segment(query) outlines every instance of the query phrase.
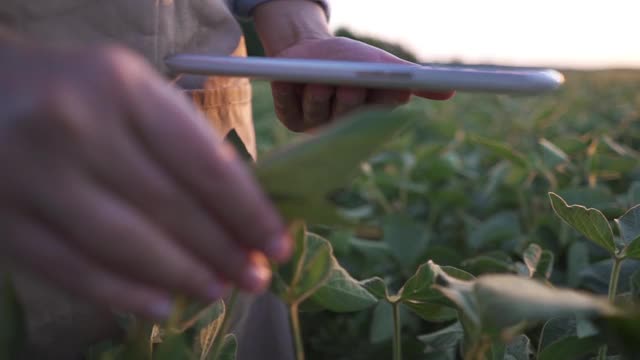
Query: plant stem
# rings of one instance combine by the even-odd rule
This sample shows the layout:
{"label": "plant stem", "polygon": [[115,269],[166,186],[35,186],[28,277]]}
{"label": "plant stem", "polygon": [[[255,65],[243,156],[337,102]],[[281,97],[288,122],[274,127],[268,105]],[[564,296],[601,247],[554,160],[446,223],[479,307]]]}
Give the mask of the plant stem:
{"label": "plant stem", "polygon": [[[613,304],[615,300],[621,267],[622,261],[625,259],[615,256],[613,259],[613,263],[608,291],[608,298],[609,302]],[[607,356],[607,344],[600,346],[598,353],[597,360],[606,360]]]}
{"label": "plant stem", "polygon": [[400,308],[399,303],[395,302],[396,303],[392,303],[393,311],[393,322],[394,326],[393,343],[393,360],[402,360],[401,341],[401,330],[400,311],[399,313]]}
{"label": "plant stem", "polygon": [[295,360],[304,360],[305,356],[301,330],[299,318],[298,304],[292,304],[289,309],[290,311],[290,316],[291,328],[294,342],[295,352]]}
{"label": "plant stem", "polygon": [[211,349],[212,359],[218,359],[220,351],[222,350],[222,345],[224,341],[225,336],[231,323],[230,320],[233,314],[233,309],[238,297],[239,292],[237,288],[233,288],[231,293],[229,299],[225,305],[225,312],[224,317],[221,324]]}

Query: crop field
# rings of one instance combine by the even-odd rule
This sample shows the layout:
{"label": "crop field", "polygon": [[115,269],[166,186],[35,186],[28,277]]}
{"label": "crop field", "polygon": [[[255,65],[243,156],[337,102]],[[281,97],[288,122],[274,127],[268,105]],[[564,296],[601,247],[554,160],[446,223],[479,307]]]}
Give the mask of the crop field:
{"label": "crop field", "polygon": [[[640,71],[605,71],[601,72],[567,72],[567,84],[559,93],[538,97],[517,97],[459,94],[449,102],[414,101],[409,105],[424,115],[357,169],[355,179],[339,197],[361,226],[354,230],[312,229],[328,238],[339,261],[356,280],[381,277],[391,293],[396,293],[421,265],[432,259],[434,264],[454,267],[474,276],[498,273],[537,278],[549,287],[580,289],[606,298],[611,283],[612,250],[576,230],[553,212],[548,193],[555,192],[568,203],[599,209],[610,222],[617,252],[626,242],[613,220],[640,202]],[[478,308],[497,313],[480,314],[481,323],[519,315],[518,321],[492,326],[481,324],[478,337],[488,342],[471,340],[472,326],[464,325],[465,311],[482,312],[458,306],[458,313],[442,311],[437,302],[421,307],[409,302],[399,305],[402,355],[407,359],[503,358],[508,359],[586,359],[596,357],[609,335],[608,357],[621,353],[623,335],[606,333],[569,306],[570,296],[540,300],[524,295],[526,286],[496,277],[492,302],[503,296],[504,304],[474,304]],[[383,299],[365,310],[353,313],[301,312],[302,333],[308,359],[391,359],[394,333],[393,304]],[[267,84],[256,83],[254,107],[260,154],[291,141],[292,135],[279,125],[272,111]],[[629,314],[640,294],[640,263],[636,256],[622,256],[615,300]],[[506,330],[527,317],[535,319],[507,336]],[[494,345],[502,338],[513,338],[508,346]],[[317,164],[310,163],[292,171],[303,172]],[[636,218],[635,231],[631,236],[640,235]],[[346,154],[334,153],[336,160]]]}
{"label": "crop field", "polygon": [[[640,139],[640,71],[568,72],[563,90],[537,98],[460,94],[445,103],[417,99],[395,111],[367,111],[349,116],[329,130],[309,135],[293,134],[280,125],[274,113],[268,83],[254,82],[254,115],[260,158],[253,171],[290,225],[297,245],[290,263],[274,267],[272,291],[288,305],[296,359],[360,360],[395,359],[490,360],[640,359],[640,205]],[[98,346],[89,352],[88,359],[235,359],[236,337],[228,333],[227,315],[233,308],[235,297],[201,307],[182,300],[168,324],[129,324],[129,341]],[[0,356],[10,356],[20,337],[19,305],[9,295],[0,300],[0,311],[14,315],[0,325]]]}

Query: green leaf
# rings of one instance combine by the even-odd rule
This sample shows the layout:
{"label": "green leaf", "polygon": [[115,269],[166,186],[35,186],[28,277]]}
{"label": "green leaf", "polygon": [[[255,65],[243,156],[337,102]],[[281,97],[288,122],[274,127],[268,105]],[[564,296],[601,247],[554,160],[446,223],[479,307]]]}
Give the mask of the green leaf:
{"label": "green leaf", "polygon": [[520,223],[516,212],[501,212],[493,215],[479,225],[470,230],[470,235],[468,241],[469,247],[474,250],[500,247],[521,236]]}
{"label": "green leaf", "polygon": [[382,299],[374,309],[370,328],[369,341],[374,344],[387,341],[393,337],[393,308],[391,304]]}
{"label": "green leaf", "polygon": [[[580,287],[595,293],[607,295],[611,276],[611,271],[613,263],[612,259],[605,259],[589,265],[580,271]],[[621,294],[630,291],[629,287],[631,275],[637,270],[640,269],[640,260],[632,259],[627,259],[622,262],[617,292]]]}
{"label": "green leaf", "polygon": [[16,291],[9,275],[3,275],[0,293],[0,359],[17,359],[20,352],[26,344],[26,327],[24,311],[18,300]]}
{"label": "green leaf", "polygon": [[515,267],[512,261],[491,255],[480,255],[463,261],[461,265],[468,272],[477,276],[486,273],[512,273],[515,271]]}
{"label": "green leaf", "polygon": [[570,287],[575,288],[580,284],[580,272],[589,266],[589,250],[587,244],[581,241],[576,241],[569,247],[567,259],[567,282]]}
{"label": "green leaf", "polygon": [[523,260],[529,272],[529,277],[533,277],[536,271],[542,253],[542,249],[539,245],[531,243],[525,250],[523,254]]}
{"label": "green leaf", "polygon": [[636,359],[640,358],[640,314],[636,311],[629,311],[624,314],[622,314],[601,320],[598,325],[606,336],[609,343],[613,344],[620,352],[623,359]]}
{"label": "green leaf", "polygon": [[341,267],[336,259],[332,257],[332,268],[331,273],[327,281],[311,296],[310,300],[328,310],[335,312],[347,312],[360,311],[375,305],[379,299],[374,296],[345,270]]}
{"label": "green leaf", "polygon": [[538,348],[537,360],[575,359],[580,358],[597,350],[602,342],[595,336],[585,337],[581,338],[577,336],[575,317],[564,317],[562,318],[555,318],[547,321],[543,327]]}
{"label": "green leaf", "polygon": [[153,356],[153,360],[188,360],[192,359],[191,351],[184,334],[172,334],[174,335],[167,336],[157,347],[154,351]]}
{"label": "green leaf", "polygon": [[418,339],[425,344],[424,353],[444,352],[452,348],[456,349],[460,343],[464,338],[464,330],[460,322],[456,322],[433,333],[418,336]]}
{"label": "green leaf", "polygon": [[505,352],[503,359],[506,360],[529,360],[531,356],[532,352],[531,345],[529,338],[525,335],[519,335],[513,339],[506,345]]}
{"label": "green leaf", "polygon": [[478,136],[468,136],[468,138],[471,142],[482,146],[489,150],[498,156],[508,160],[521,167],[526,168],[530,165],[529,164],[525,156],[508,145],[508,144],[499,142],[494,140]]}
{"label": "green leaf", "polygon": [[228,334],[224,337],[222,346],[219,354],[218,359],[210,359],[213,360],[235,360],[237,352],[237,340],[234,334]]}
{"label": "green leaf", "polygon": [[540,259],[536,268],[534,275],[534,277],[545,279],[549,279],[552,273],[554,262],[554,256],[552,252],[548,250],[543,250],[541,254]]}
{"label": "green leaf", "polygon": [[444,298],[440,291],[436,290],[433,286],[436,274],[442,274],[456,279],[469,280],[474,278],[472,275],[458,269],[451,267],[441,267],[430,261],[418,267],[416,272],[404,285],[400,290],[397,297],[400,301],[416,314],[427,321],[437,322],[448,321],[456,318],[457,313],[452,304]]}
{"label": "green leaf", "polygon": [[298,261],[297,271],[292,282],[290,283],[287,298],[289,304],[299,303],[310,296],[328,280],[331,274],[332,263],[333,259],[332,251],[328,241],[314,234],[307,234],[305,241],[306,244],[303,255]]}
{"label": "green leaf", "polygon": [[484,330],[490,334],[497,335],[503,330],[526,321],[539,321],[561,316],[574,315],[588,318],[613,315],[617,313],[615,308],[603,299],[579,292],[565,289],[551,288],[537,281],[518,276],[501,274],[499,275],[484,275],[473,281],[438,281],[437,288],[457,305],[460,310]]}
{"label": "green leaf", "polygon": [[416,271],[406,282],[403,287],[399,290],[398,295],[401,300],[428,301],[434,296],[440,296],[439,292],[433,290],[432,287],[435,277],[435,273],[432,268],[434,264],[430,262],[421,265]]}
{"label": "green leaf", "polygon": [[620,231],[620,236],[625,246],[624,255],[633,258],[640,258],[640,205],[635,205],[619,218],[615,219],[615,221]]}
{"label": "green leaf", "polygon": [[176,323],[176,328],[170,330],[177,332],[183,332],[195,326],[198,328],[209,324],[220,317],[224,317],[225,311],[224,301],[219,300],[207,305],[203,305],[195,302],[189,302],[185,307],[185,308],[180,315],[180,319]]}
{"label": "green leaf", "polygon": [[220,301],[213,304],[212,308],[208,312],[207,316],[203,317],[198,320],[199,335],[196,348],[200,350],[200,358],[207,358],[210,353],[213,357],[211,350],[219,335],[222,324],[226,315],[226,309],[223,301]]}
{"label": "green leaf", "polygon": [[629,280],[630,284],[630,290],[632,298],[636,301],[640,301],[640,269],[638,269],[632,274]]}
{"label": "green leaf", "polygon": [[318,289],[326,283],[331,275],[333,267],[334,260],[330,243],[325,239],[317,235],[307,232],[304,226],[298,223],[293,225],[291,231],[294,235],[294,250],[290,261],[282,266],[276,266],[275,269],[271,290],[281,298],[286,303],[290,305],[296,304],[298,305],[315,293]]}
{"label": "green leaf", "polygon": [[627,192],[627,199],[629,205],[632,206],[636,204],[640,204],[640,181],[634,181],[629,187],[628,191]]}
{"label": "green leaf", "polygon": [[420,256],[426,248],[429,240],[427,231],[425,226],[415,221],[406,215],[395,214],[387,217],[383,220],[384,242],[388,244],[391,251],[399,262],[408,268],[412,268]]}
{"label": "green leaf", "polygon": [[616,254],[616,246],[613,237],[613,233],[609,223],[603,214],[599,210],[591,208],[588,209],[580,205],[573,205],[569,206],[561,197],[556,194],[551,192],[549,195],[553,209],[559,217],[563,219],[568,224],[580,232],[589,239],[595,243],[608,251],[612,254]]}
{"label": "green leaf", "polygon": [[368,292],[378,299],[382,299],[389,300],[389,295],[388,290],[386,284],[382,278],[376,277],[364,280],[359,283],[368,291]]}
{"label": "green leaf", "polygon": [[401,129],[416,119],[424,116],[421,112],[404,109],[398,109],[394,112],[374,110],[359,112],[328,127],[313,137],[301,142],[295,143],[262,158],[255,168],[256,175],[263,188],[272,199],[280,212],[288,220],[303,219],[311,223],[325,223],[346,222],[338,215],[335,205],[329,201],[331,195],[345,185],[350,177],[357,169],[359,164],[370,156]]}
{"label": "green leaf", "polygon": [[543,250],[538,244],[530,244],[524,252],[523,259],[528,270],[529,277],[544,279],[549,279],[549,278],[553,269],[554,254],[547,250]]}
{"label": "green leaf", "polygon": [[554,144],[545,138],[541,138],[538,142],[542,148],[543,152],[543,160],[546,165],[551,168],[561,164],[569,162],[569,156],[562,150]]}

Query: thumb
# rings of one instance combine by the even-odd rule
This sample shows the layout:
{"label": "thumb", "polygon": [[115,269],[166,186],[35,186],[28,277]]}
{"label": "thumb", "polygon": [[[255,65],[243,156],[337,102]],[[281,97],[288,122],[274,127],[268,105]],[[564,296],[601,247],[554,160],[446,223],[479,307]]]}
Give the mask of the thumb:
{"label": "thumb", "polygon": [[451,91],[440,92],[428,91],[413,91],[412,94],[419,97],[434,100],[447,100],[451,98],[455,95],[455,91],[451,90]]}

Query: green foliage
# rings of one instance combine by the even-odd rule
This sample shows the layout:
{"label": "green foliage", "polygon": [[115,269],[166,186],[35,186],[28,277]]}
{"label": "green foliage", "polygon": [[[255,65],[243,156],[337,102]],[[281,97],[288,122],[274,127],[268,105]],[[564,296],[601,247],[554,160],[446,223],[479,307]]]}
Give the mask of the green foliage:
{"label": "green foliage", "polygon": [[266,192],[273,200],[280,213],[288,220],[303,219],[311,223],[341,224],[344,220],[336,213],[335,204],[331,203],[331,197],[346,184],[348,179],[353,175],[359,164],[365,160],[386,141],[390,139],[400,130],[418,118],[424,117],[420,113],[405,109],[392,112],[386,111],[367,111],[358,113],[327,129],[311,138],[291,145],[269,154],[260,160],[255,170],[256,176]]}
{"label": "green foliage", "polygon": [[[533,98],[459,94],[453,101],[439,103],[414,101],[397,112],[372,111],[352,115],[325,129],[299,139],[276,123],[267,83],[256,83],[254,107],[261,159],[254,172],[287,220],[293,221],[296,245],[292,262],[274,267],[273,290],[289,304],[297,351],[313,358],[388,360],[391,353],[410,359],[489,359],[640,358],[638,307],[640,283],[638,208],[640,201],[640,129],[637,112],[640,75],[630,72],[601,73],[569,73],[566,89],[548,96]],[[219,306],[186,304],[171,323],[156,327],[150,343],[150,326],[132,329],[129,343],[110,348],[108,355],[115,359],[149,358],[149,350],[175,358],[201,358],[202,350],[210,347],[208,359],[234,356],[236,339],[228,333]],[[307,220],[311,233],[299,224],[298,218]]]}
{"label": "green foliage", "polygon": [[613,254],[617,251],[613,236],[613,232],[608,221],[599,209],[587,208],[581,205],[574,205],[570,206],[558,195],[554,193],[549,194],[554,211],[568,224],[583,234],[587,238],[608,251]]}
{"label": "green foliage", "polygon": [[1,279],[0,290],[0,359],[13,359],[18,358],[25,346],[27,338],[25,317],[22,307],[18,301],[17,294],[12,281],[8,275],[3,275]]}

